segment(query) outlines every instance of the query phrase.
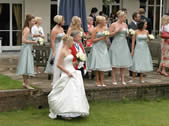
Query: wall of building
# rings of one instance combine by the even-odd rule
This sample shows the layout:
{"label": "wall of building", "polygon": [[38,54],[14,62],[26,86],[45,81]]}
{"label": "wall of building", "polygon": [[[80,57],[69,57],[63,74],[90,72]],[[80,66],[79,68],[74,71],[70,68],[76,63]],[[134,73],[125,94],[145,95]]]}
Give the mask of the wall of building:
{"label": "wall of building", "polygon": [[169,12],[169,0],[166,0],[166,8],[165,10],[168,14]]}
{"label": "wall of building", "polygon": [[128,14],[127,16],[129,23],[132,19],[132,16],[133,12],[138,11],[138,10],[140,6],[139,0],[123,0],[122,5],[122,7],[127,9],[128,10]]}
{"label": "wall of building", "polygon": [[28,14],[32,14],[34,16],[38,16],[42,17],[43,21],[42,27],[43,27],[46,37],[48,32],[49,34],[50,32],[50,12],[51,0],[43,0],[43,3],[42,0],[25,0],[25,15]]}

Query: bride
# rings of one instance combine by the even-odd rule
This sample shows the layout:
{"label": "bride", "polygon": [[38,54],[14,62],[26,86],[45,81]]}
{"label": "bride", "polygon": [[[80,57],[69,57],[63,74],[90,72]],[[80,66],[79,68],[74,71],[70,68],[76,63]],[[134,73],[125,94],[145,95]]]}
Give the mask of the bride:
{"label": "bride", "polygon": [[73,39],[71,36],[65,35],[62,40],[60,46],[58,50],[59,53],[56,53],[54,64],[54,76],[52,84],[52,90],[48,96],[48,100],[50,112],[49,116],[52,120],[53,119],[57,118],[57,116],[61,116],[63,118],[69,119],[82,116],[86,116],[89,115],[89,105],[86,97],[82,76],[80,71],[74,69],[72,62],[73,58],[73,55],[71,55],[71,51],[69,50],[70,46],[71,48],[73,43]]}

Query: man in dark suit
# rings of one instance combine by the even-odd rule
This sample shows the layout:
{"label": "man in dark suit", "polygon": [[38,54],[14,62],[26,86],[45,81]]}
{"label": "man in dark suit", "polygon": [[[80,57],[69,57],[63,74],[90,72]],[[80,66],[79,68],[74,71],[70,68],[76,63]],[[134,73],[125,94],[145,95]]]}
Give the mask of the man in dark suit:
{"label": "man in dark suit", "polygon": [[142,16],[140,16],[141,20],[145,20],[147,23],[147,29],[149,32],[150,35],[152,32],[152,23],[150,18],[145,17],[145,14],[144,16],[145,12],[144,8],[140,8],[139,10],[139,14]]}
{"label": "man in dark suit", "polygon": [[89,16],[91,16],[93,19],[93,25],[96,26],[96,14],[98,11],[98,9],[94,7],[94,8],[91,9],[91,12]]}
{"label": "man in dark suit", "polygon": [[[140,14],[138,12],[134,12],[132,15],[132,20],[130,24],[128,25],[128,29],[131,29],[136,30],[137,28],[137,24],[140,20]],[[128,39],[128,43],[130,51],[131,53],[132,45],[132,36],[130,35]],[[129,71],[129,75],[132,76],[132,71]],[[139,77],[139,74],[138,75]]]}

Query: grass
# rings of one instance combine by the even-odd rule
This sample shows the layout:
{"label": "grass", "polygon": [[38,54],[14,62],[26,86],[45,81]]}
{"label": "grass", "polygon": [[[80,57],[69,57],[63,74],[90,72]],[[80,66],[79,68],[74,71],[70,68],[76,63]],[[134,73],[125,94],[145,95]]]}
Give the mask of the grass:
{"label": "grass", "polygon": [[14,80],[7,76],[0,74],[0,90],[4,90],[15,89],[22,89],[23,87],[22,88],[22,83],[20,81]]}
{"label": "grass", "polygon": [[127,103],[120,102],[102,101],[92,102],[90,105],[90,116],[85,118],[82,118],[74,119],[70,121],[61,120],[61,119],[56,120],[52,120],[48,118],[48,109],[37,109],[29,108],[24,110],[9,112],[1,112],[0,115],[0,126],[169,126],[169,100],[160,100],[156,101],[146,101],[126,102]]}

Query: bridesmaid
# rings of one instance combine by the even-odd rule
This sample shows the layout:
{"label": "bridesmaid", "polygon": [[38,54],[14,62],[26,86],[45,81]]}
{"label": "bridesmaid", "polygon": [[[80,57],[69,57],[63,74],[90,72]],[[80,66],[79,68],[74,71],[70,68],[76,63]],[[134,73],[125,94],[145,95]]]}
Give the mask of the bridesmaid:
{"label": "bridesmaid", "polygon": [[[137,29],[135,35],[133,35],[132,42],[132,49],[131,54],[133,57],[133,64],[131,68],[129,69],[134,72],[133,73],[132,80],[131,80],[128,82],[133,82],[135,78],[136,72],[139,73],[140,73],[140,82],[143,83],[144,83],[143,76],[143,72],[148,72],[153,71],[152,57],[151,56],[147,42],[149,34],[150,33],[146,30],[147,26],[147,22],[143,21],[141,21],[137,24],[138,30]],[[135,39],[136,41],[136,46],[135,43]]]}
{"label": "bridesmaid", "polygon": [[124,23],[126,20],[126,13],[120,10],[117,12],[118,20],[116,22],[112,23],[109,29],[110,33],[110,36],[113,36],[114,38],[112,42],[111,46],[109,50],[110,60],[112,68],[112,84],[117,85],[116,76],[116,69],[119,68],[120,68],[121,82],[123,85],[127,85],[126,84],[124,77],[124,70],[132,65],[132,60],[129,49],[126,38],[128,33],[128,27],[126,23]]}
{"label": "bridesmaid", "polygon": [[52,58],[54,58],[55,54],[56,51],[59,45],[61,40],[65,34],[63,29],[62,27],[64,24],[64,17],[60,15],[56,15],[54,18],[54,20],[56,24],[53,28],[51,32],[51,49],[49,57],[46,68],[45,73],[53,74],[53,65],[51,63]]}
{"label": "bridesmaid", "polygon": [[82,22],[81,24],[81,18],[77,16],[73,16],[72,19],[72,21],[70,27],[68,28],[67,35],[70,35],[72,31],[77,30],[82,32],[83,34],[84,32],[84,31],[82,27],[81,26]]}
{"label": "bridesmaid", "polygon": [[33,76],[35,74],[34,69],[34,62],[32,52],[32,46],[33,44],[37,44],[37,42],[36,41],[32,41],[32,37],[31,30],[32,27],[35,23],[34,17],[33,16],[28,14],[27,16],[26,14],[26,19],[24,24],[22,36],[22,44],[19,60],[16,73],[18,75],[23,75],[23,81],[24,79],[23,85],[25,88],[30,89],[35,89],[31,87],[28,82],[28,78],[29,76]]}
{"label": "bridesmaid", "polygon": [[[161,44],[161,61],[159,67],[157,71],[158,72],[163,75],[167,77],[169,77],[169,75],[166,71],[166,67],[167,69],[169,66],[169,40],[165,39],[162,39]],[[164,31],[169,33],[169,17],[168,15],[164,15],[162,18],[162,32],[164,29]]]}
{"label": "bridesmaid", "polygon": [[104,35],[104,31],[108,30],[106,25],[106,21],[105,17],[101,16],[97,16],[96,19],[97,25],[95,29],[94,29],[92,33],[91,40],[93,43],[91,51],[88,58],[88,69],[91,70],[95,71],[96,78],[96,82],[97,86],[107,86],[104,83],[104,71],[108,71],[111,70],[111,66],[108,52],[108,48],[106,43],[108,42],[108,37]]}
{"label": "bridesmaid", "polygon": [[72,21],[69,28],[68,27],[67,35],[70,35],[72,31],[80,31],[81,33],[82,41],[81,42],[83,45],[84,46],[83,42],[84,38],[88,37],[86,35],[85,33],[84,35],[84,31],[82,27],[82,23],[81,18],[77,16],[73,16],[72,19]]}

